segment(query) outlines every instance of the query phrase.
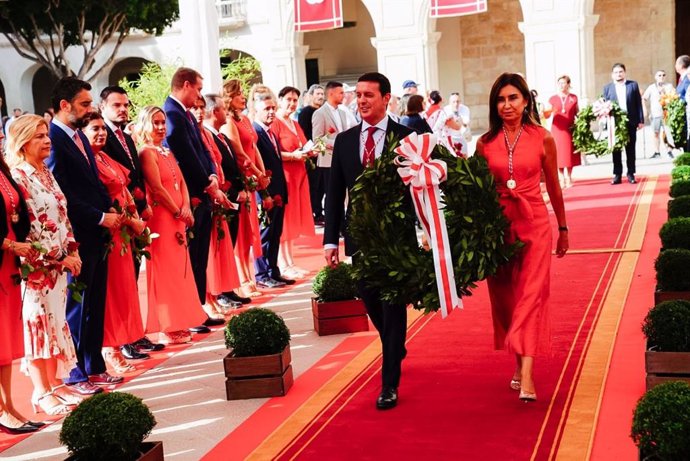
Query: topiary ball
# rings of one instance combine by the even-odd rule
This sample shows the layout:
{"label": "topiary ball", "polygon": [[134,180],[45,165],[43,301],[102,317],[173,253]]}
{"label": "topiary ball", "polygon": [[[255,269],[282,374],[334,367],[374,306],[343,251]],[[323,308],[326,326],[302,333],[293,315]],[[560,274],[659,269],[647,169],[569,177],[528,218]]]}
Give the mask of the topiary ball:
{"label": "topiary ball", "polygon": [[352,272],[352,265],[342,262],[333,268],[327,266],[321,269],[317,274],[314,280],[312,289],[320,302],[330,302],[354,299],[357,295],[357,290],[355,282]]}
{"label": "topiary ball", "polygon": [[682,300],[673,300],[660,303],[649,310],[643,322],[642,330],[647,338],[650,347],[655,347],[654,350],[666,352],[690,352],[690,301]]}
{"label": "topiary ball", "polygon": [[661,251],[655,263],[656,276],[657,280],[657,288],[662,291],[690,291],[690,277],[688,277],[687,272],[690,265],[690,250],[682,249],[670,249]]}
{"label": "topiary ball", "polygon": [[685,152],[675,158],[673,162],[675,166],[687,165],[690,165],[690,152]]}
{"label": "topiary ball", "polygon": [[684,461],[689,459],[690,455],[690,394],[690,385],[680,381],[671,381],[659,385],[648,391],[638,402],[634,412],[631,434],[632,439],[639,448],[642,455],[639,459],[677,461]]}
{"label": "topiary ball", "polygon": [[681,181],[685,181],[690,180],[690,165],[680,165],[673,168],[671,173],[672,177],[672,182]]}
{"label": "topiary ball", "polygon": [[668,215],[669,219],[680,217],[690,217],[690,196],[681,196],[668,201]]}
{"label": "topiary ball", "polygon": [[289,345],[290,339],[290,333],[283,319],[273,311],[263,308],[254,308],[232,317],[225,327],[225,343],[227,348],[232,349],[234,355],[238,357],[269,355],[279,353]]}
{"label": "topiary ball", "polygon": [[679,217],[668,220],[661,228],[659,233],[661,240],[663,249],[690,249],[690,218],[686,217]]}
{"label": "topiary ball", "polygon": [[76,459],[85,460],[106,459],[116,461],[126,461],[138,459],[140,446],[156,424],[155,417],[139,397],[123,392],[109,392],[95,395],[84,401],[65,418],[59,437],[60,443],[66,446]]}
{"label": "topiary ball", "polygon": [[681,180],[672,183],[670,187],[669,194],[672,198],[676,198],[681,196],[690,195],[690,180]]}

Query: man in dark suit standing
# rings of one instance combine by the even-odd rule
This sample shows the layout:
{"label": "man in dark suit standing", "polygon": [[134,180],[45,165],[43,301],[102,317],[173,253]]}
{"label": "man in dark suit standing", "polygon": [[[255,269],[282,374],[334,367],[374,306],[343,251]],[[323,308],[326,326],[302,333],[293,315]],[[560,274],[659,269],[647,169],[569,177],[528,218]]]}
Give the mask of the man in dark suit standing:
{"label": "man in dark suit standing", "polygon": [[[628,124],[629,142],[625,145],[626,155],[627,177],[628,181],[632,184],[636,183],[635,177],[636,169],[635,164],[636,158],[635,147],[637,130],[644,127],[644,119],[641,93],[637,82],[630,80],[626,80],[626,69],[624,64],[620,63],[615,63],[612,68],[612,82],[608,84],[604,87],[604,98],[610,101],[617,102],[622,110],[628,114]],[[613,155],[613,178],[611,184],[620,184],[622,173],[622,154],[620,150],[614,150]]]}
{"label": "man in dark suit standing", "polygon": [[[206,275],[212,223],[211,214],[213,201],[227,205],[228,200],[220,189],[214,166],[209,153],[205,148],[198,125],[189,110],[202,95],[203,80],[201,75],[193,69],[181,67],[174,73],[171,83],[171,93],[166,100],[163,107],[166,114],[166,143],[173,153],[178,162],[188,188],[190,199],[197,199],[199,203],[194,210],[194,237],[189,244],[190,259],[201,305],[206,304]],[[192,328],[191,331],[205,333],[211,331],[206,327],[223,324],[225,320],[208,318],[202,326]]]}
{"label": "man in dark suit standing", "polygon": [[[126,92],[121,86],[108,86],[101,91],[100,96],[101,100],[99,107],[106,126],[107,135],[104,150],[109,156],[129,170],[129,180],[128,189],[134,200],[137,211],[142,218],[146,220],[151,216],[151,209],[147,204],[145,183],[136,146],[130,135],[124,132],[124,127],[129,121],[129,111],[130,103]],[[163,350],[165,345],[152,343],[146,336],[134,343],[121,346],[122,354],[128,359],[149,359],[147,352]],[[138,278],[139,270],[139,265],[135,259],[135,274]],[[147,319],[143,319],[145,325]]]}
{"label": "man in dark suit standing", "polygon": [[[288,201],[286,180],[284,173],[279,142],[276,136],[269,131],[270,125],[274,122],[277,104],[272,93],[268,92],[257,92],[254,96],[254,105],[256,112],[256,117],[253,126],[258,135],[257,146],[263,161],[265,169],[273,172],[267,190],[270,198],[259,201],[264,209],[269,208],[266,212],[267,218],[266,224],[261,226],[261,235],[262,255],[255,259],[256,285],[263,288],[273,288],[296,283],[292,280],[282,277],[278,265],[278,258],[280,239],[282,233],[284,216],[284,206]],[[279,194],[283,204],[278,204],[273,200]]]}
{"label": "man in dark suit standing", "polygon": [[[356,179],[362,172],[364,168],[371,164],[387,149],[388,135],[392,133],[399,141],[411,133],[410,129],[391,120],[386,113],[389,100],[391,96],[391,88],[389,80],[380,73],[373,72],[361,75],[356,86],[356,93],[358,108],[362,118],[362,123],[339,134],[335,140],[329,186],[326,197],[326,219],[324,235],[325,256],[328,264],[334,267],[340,261],[338,247],[342,215],[347,222],[350,215],[350,210],[344,215],[346,194],[355,184]],[[407,323],[406,306],[393,304],[382,300],[378,291],[367,286],[365,281],[359,280],[358,285],[359,293],[364,302],[371,320],[379,332],[383,351],[382,382],[382,390],[376,401],[377,409],[387,409],[395,407],[397,403],[402,361],[406,354],[405,343]],[[354,243],[346,231],[345,236],[345,254],[349,256],[354,254],[357,250]],[[410,238],[416,240],[415,229],[409,229]]]}
{"label": "man in dark suit standing", "polygon": [[[81,130],[86,125],[85,117],[92,112],[91,84],[72,77],[64,77],[56,83],[51,98],[55,116],[50,126],[51,154],[47,164],[52,170],[67,200],[68,213],[79,248],[79,254],[82,260],[82,270],[76,280],[85,285],[81,302],[76,301],[70,289],[67,296],[66,315],[77,353],[78,363],[64,382],[74,391],[84,395],[95,394],[103,390],[95,385],[107,385],[120,383],[124,378],[108,375],[101,351],[103,341],[107,275],[107,262],[106,257],[107,231],[114,231],[119,227],[122,217],[111,208],[112,204],[107,191],[99,178],[94,157],[88,140]],[[69,283],[75,282],[75,276],[69,275]]]}

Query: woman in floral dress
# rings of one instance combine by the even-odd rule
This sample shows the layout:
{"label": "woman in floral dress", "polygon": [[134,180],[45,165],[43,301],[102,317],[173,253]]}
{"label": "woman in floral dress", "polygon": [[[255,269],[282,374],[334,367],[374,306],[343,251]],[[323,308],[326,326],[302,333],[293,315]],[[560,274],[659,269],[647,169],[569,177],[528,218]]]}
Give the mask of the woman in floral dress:
{"label": "woman in floral dress", "polygon": [[68,377],[77,360],[73,341],[66,318],[65,310],[68,284],[66,270],[78,275],[81,269],[81,261],[67,213],[65,196],[44,161],[50,154],[50,142],[47,125],[43,118],[35,115],[25,115],[15,121],[9,134],[7,148],[8,163],[12,166],[12,175],[22,191],[27,204],[31,226],[28,240],[42,247],[36,257],[23,258],[23,263],[31,265],[34,269],[25,282],[22,314],[24,325],[25,356],[22,362],[22,370],[30,375],[34,388],[31,400],[35,411],[40,407],[48,415],[63,414],[70,411],[70,405],[78,404],[83,398],[70,392],[62,384],[61,378]]}

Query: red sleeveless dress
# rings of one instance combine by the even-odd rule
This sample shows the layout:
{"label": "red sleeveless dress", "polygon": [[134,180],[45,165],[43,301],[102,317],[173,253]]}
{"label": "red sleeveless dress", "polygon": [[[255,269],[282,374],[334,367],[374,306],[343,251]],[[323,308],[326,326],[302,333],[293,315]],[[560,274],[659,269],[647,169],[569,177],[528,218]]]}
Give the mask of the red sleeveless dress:
{"label": "red sleeveless dress", "polygon": [[496,180],[496,185],[505,214],[511,223],[507,240],[511,242],[518,238],[525,245],[509,263],[501,267],[496,275],[487,279],[492,308],[495,347],[526,356],[534,356],[538,353],[548,352],[550,344],[549,295],[552,236],[548,212],[540,190],[540,181],[544,156],[543,140],[547,132],[543,127],[525,126],[515,148],[513,158],[513,177],[516,182],[516,189],[507,189],[506,183],[510,177],[508,170],[508,150],[502,133],[484,144],[484,155]]}

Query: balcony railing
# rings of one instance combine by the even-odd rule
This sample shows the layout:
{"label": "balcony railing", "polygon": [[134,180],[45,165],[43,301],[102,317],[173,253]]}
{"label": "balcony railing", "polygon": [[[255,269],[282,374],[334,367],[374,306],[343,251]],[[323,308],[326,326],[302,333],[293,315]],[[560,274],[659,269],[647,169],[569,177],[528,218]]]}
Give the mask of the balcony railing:
{"label": "balcony railing", "polygon": [[247,20],[247,7],[246,9],[247,0],[216,0],[216,5],[218,10],[220,26],[228,28],[236,28],[241,27],[246,24]]}

